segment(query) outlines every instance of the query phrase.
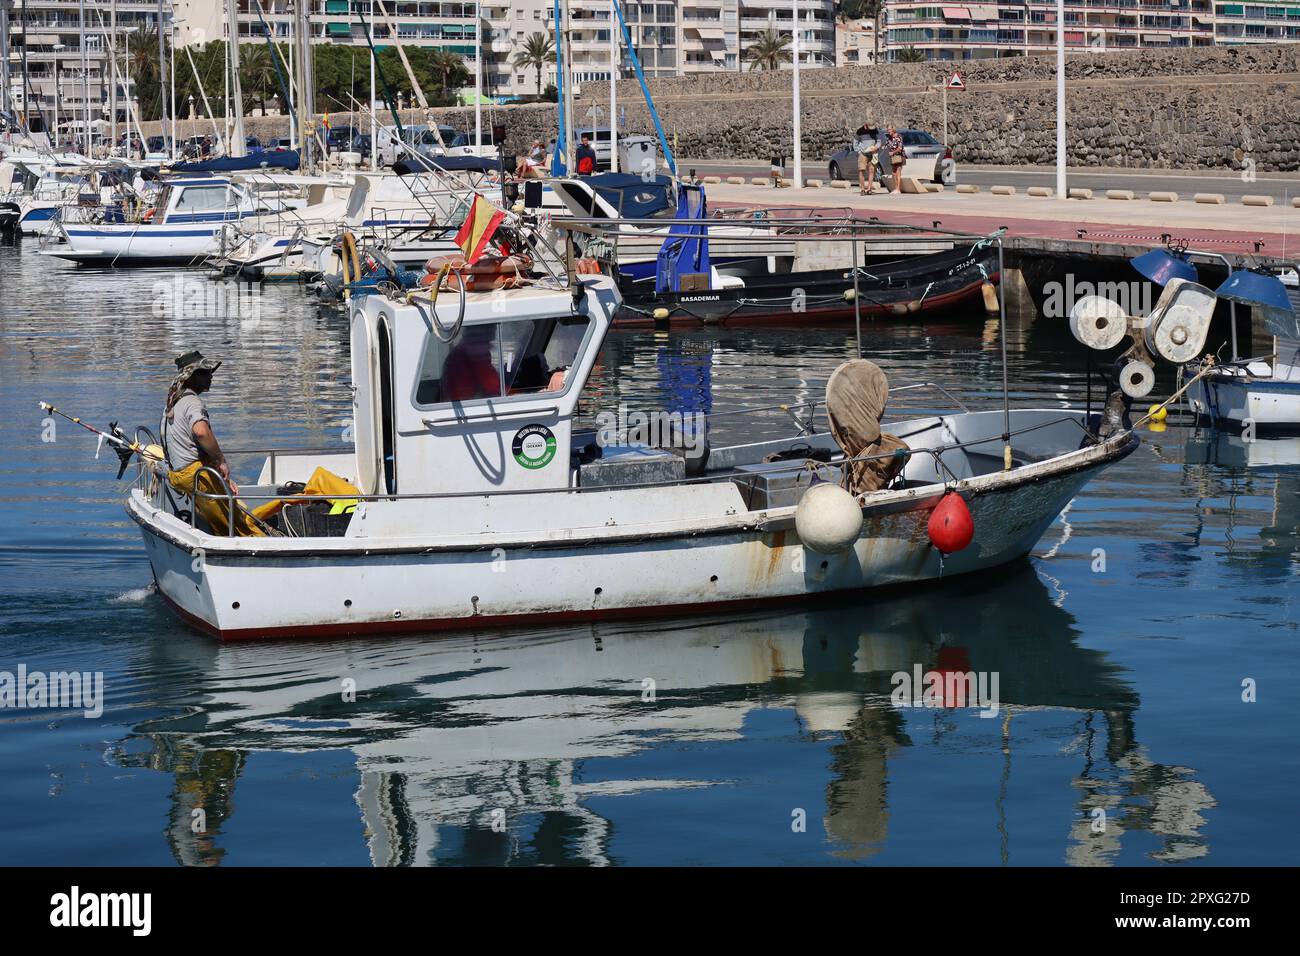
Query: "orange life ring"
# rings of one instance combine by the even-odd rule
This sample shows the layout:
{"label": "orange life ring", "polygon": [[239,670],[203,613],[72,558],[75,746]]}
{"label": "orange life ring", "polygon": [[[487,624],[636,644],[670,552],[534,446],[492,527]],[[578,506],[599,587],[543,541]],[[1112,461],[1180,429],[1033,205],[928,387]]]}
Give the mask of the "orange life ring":
{"label": "orange life ring", "polygon": [[443,265],[448,265],[452,271],[448,274],[445,287],[452,291],[458,289],[462,279],[466,291],[477,292],[513,288],[526,284],[533,265],[531,257],[516,254],[505,257],[490,254],[483,256],[471,265],[460,255],[433,257],[426,262],[426,275],[421,277],[420,285],[427,288],[437,281],[437,275]]}
{"label": "orange life ring", "polygon": [[142,215],[142,222],[148,222],[152,221],[156,213],[156,207],[149,207]]}

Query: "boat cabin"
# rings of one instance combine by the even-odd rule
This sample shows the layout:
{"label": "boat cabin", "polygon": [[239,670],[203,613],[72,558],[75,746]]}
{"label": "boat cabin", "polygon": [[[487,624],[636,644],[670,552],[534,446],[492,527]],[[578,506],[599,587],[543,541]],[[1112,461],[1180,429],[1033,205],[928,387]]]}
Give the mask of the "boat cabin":
{"label": "boat cabin", "polygon": [[502,292],[442,292],[432,308],[427,294],[416,295],[409,306],[376,294],[355,299],[351,319],[352,380],[354,397],[355,482],[364,494],[416,494],[558,489],[571,487],[572,423],[578,399],[603,343],[618,296],[611,280],[600,276],[582,276],[579,295],[564,289],[533,287]]}
{"label": "boat cabin", "polygon": [[167,224],[218,222],[255,215],[265,211],[247,188],[222,178],[172,180],[165,183],[154,200],[154,215],[150,218],[153,222]]}

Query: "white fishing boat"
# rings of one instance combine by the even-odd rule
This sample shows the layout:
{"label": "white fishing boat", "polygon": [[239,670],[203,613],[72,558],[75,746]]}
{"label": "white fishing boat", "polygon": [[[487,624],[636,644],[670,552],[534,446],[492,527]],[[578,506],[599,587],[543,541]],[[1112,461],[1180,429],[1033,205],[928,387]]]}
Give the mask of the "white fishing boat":
{"label": "white fishing boat", "polygon": [[1251,304],[1252,326],[1258,324],[1273,343],[1269,354],[1246,358],[1239,354],[1235,311],[1233,312],[1230,361],[1207,360],[1189,367],[1189,371],[1205,373],[1188,390],[1188,405],[1198,418],[1240,429],[1300,430],[1300,326],[1296,318],[1300,297],[1297,293],[1297,272],[1293,268],[1279,278],[1245,271],[1234,272],[1218,293],[1218,297]]}
{"label": "white fishing boat", "polygon": [[236,219],[278,214],[282,210],[263,204],[248,189],[223,178],[169,180],[157,195],[154,206],[144,210],[139,221],[101,222],[59,221],[57,225],[65,244],[44,249],[41,253],[81,263],[114,266],[198,263],[218,251],[223,224]]}
{"label": "white fishing boat", "polygon": [[[616,285],[605,275],[570,275],[568,280],[493,293],[443,293],[436,303],[374,294],[353,299],[351,310],[354,447],[321,452],[260,452],[260,475],[235,498],[224,492],[187,502],[141,463],[125,508],[141,530],[159,593],[187,622],[226,640],[526,624],[547,620],[674,614],[911,583],[991,568],[1024,557],[1088,478],[1137,447],[1133,431],[1078,411],[1053,408],[952,412],[889,423],[883,436],[876,422],[886,399],[883,379],[864,385],[867,363],[849,363],[828,384],[826,413],[834,431],[709,448],[706,433],[677,420],[654,448],[623,427],[584,433],[574,427],[577,404],[619,303]],[[320,468],[352,483],[347,495],[292,497],[263,537],[217,535],[198,513],[216,506],[235,528],[244,512],[311,482]],[[963,542],[934,536],[940,511],[963,511],[966,505],[974,526]],[[857,492],[874,467],[889,479],[881,488]]]}

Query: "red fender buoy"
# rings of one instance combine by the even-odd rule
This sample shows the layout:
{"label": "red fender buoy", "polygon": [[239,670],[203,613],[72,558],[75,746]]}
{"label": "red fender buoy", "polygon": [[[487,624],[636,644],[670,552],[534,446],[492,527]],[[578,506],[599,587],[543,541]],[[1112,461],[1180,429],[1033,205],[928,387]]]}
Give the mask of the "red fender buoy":
{"label": "red fender buoy", "polygon": [[944,554],[955,553],[967,547],[973,539],[974,531],[973,518],[963,498],[957,492],[949,492],[941,500],[932,512],[928,522],[927,531],[932,544]]}

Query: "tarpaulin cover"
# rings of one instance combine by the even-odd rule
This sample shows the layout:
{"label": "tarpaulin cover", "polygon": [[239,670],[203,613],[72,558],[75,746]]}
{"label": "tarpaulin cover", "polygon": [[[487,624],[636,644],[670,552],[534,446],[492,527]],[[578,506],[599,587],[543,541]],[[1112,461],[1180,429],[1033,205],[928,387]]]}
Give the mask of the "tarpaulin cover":
{"label": "tarpaulin cover", "polygon": [[[840,365],[831,376],[826,387],[826,406],[832,434],[837,443],[848,458],[889,454],[908,447],[900,438],[881,431],[880,424],[888,401],[888,384],[886,375],[876,364],[864,359],[856,359]],[[849,462],[845,466],[844,488],[855,495],[876,491],[888,484],[902,469],[906,461],[905,456]]]}
{"label": "tarpaulin cover", "polygon": [[707,224],[702,223],[707,217],[707,207],[704,192],[701,187],[683,184],[679,189],[676,219],[690,221],[676,223],[669,228],[669,232],[657,255],[656,292],[680,292],[682,275],[711,274]]}
{"label": "tarpaulin cover", "polygon": [[646,218],[671,208],[671,195],[672,181],[670,177],[662,175],[647,180],[638,175],[619,173],[607,173],[584,178],[586,182],[624,218]]}
{"label": "tarpaulin cover", "polygon": [[217,173],[255,170],[265,168],[288,169],[297,170],[300,164],[300,157],[298,152],[290,150],[277,150],[254,153],[244,157],[222,157],[200,162],[181,163],[170,166],[172,172],[187,173]]}

